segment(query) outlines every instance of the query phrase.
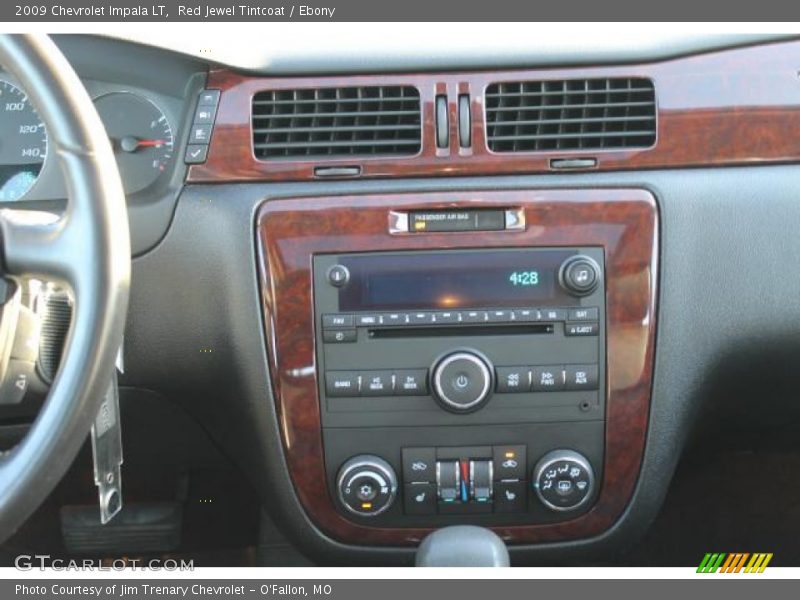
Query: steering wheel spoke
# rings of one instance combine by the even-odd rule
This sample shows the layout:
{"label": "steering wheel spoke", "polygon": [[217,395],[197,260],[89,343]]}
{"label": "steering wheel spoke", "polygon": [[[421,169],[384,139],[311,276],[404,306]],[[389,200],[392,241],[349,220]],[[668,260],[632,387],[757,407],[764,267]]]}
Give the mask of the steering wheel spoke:
{"label": "steering wheel spoke", "polygon": [[29,276],[69,283],[72,283],[70,257],[75,254],[70,247],[70,232],[63,221],[53,219],[48,213],[5,209],[0,212],[0,240],[2,240],[2,254],[4,262],[4,273],[12,276],[25,277]]}

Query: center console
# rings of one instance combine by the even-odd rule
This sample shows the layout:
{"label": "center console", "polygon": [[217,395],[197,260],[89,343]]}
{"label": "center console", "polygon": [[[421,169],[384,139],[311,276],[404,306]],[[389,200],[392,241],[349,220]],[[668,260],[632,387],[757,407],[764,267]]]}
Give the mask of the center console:
{"label": "center console", "polygon": [[631,495],[642,457],[648,412],[655,325],[657,218],[653,196],[642,190],[533,190],[529,191],[302,198],[265,202],[258,218],[264,310],[274,397],[281,421],[286,458],[298,498],[313,521],[329,535],[348,543],[398,545],[416,543],[432,528],[467,523],[491,527],[510,543],[573,539],[598,534],[615,522]]}

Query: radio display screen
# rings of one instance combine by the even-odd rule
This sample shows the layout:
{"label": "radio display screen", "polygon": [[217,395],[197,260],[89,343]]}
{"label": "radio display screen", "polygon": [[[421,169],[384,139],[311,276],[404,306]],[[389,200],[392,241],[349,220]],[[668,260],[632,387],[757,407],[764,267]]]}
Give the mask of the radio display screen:
{"label": "radio display screen", "polygon": [[412,252],[399,254],[370,254],[341,256],[340,261],[350,272],[350,280],[339,292],[339,310],[346,311],[511,307],[569,304],[570,298],[558,284],[558,270],[564,259],[574,255],[575,251],[542,249],[479,250],[481,251]]}

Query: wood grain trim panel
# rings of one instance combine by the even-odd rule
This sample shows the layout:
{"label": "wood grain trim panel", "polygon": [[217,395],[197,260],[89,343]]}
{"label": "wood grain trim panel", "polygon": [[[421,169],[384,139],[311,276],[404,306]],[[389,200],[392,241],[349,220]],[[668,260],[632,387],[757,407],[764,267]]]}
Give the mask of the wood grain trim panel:
{"label": "wood grain trim panel", "polygon": [[[715,166],[771,162],[792,162],[800,160],[800,82],[796,73],[800,62],[800,42],[787,42],[717,52],[650,64],[610,67],[428,74],[286,78],[255,77],[224,70],[211,71],[207,87],[223,90],[206,164],[191,166],[188,173],[189,182],[256,181],[315,180],[315,166],[359,165],[362,178],[411,176],[478,175],[549,172],[552,158],[592,157],[597,159],[597,170]],[[485,144],[483,91],[490,83],[508,81],[608,77],[648,77],[655,82],[658,111],[657,143],[651,148],[621,151],[581,151],[514,153],[492,153]],[[255,158],[252,149],[250,113],[252,96],[263,89],[408,84],[417,86],[421,94],[423,134],[422,150],[413,157],[342,158],[310,161],[280,160],[263,161]],[[435,148],[434,96],[447,90],[450,104],[450,149]],[[470,90],[473,147],[465,149],[458,147],[457,112],[458,94]]]}
{"label": "wood grain trim panel", "polygon": [[[270,369],[288,468],[300,502],[313,521],[329,535],[343,542],[373,545],[408,545],[417,543],[428,530],[375,528],[354,524],[336,512],[326,484],[316,372],[311,263],[315,253],[425,249],[596,245],[605,248],[607,297],[607,411],[604,477],[597,503],[588,513],[559,524],[501,527],[495,531],[510,543],[530,543],[583,538],[601,533],[614,523],[630,500],[638,475],[644,449],[650,402],[656,320],[655,304],[657,277],[658,216],[654,199],[648,192],[633,189],[603,190],[545,190],[381,195],[286,199],[265,202],[258,211],[257,222],[262,297]],[[524,232],[447,233],[392,235],[388,234],[388,211],[467,206],[524,207],[528,226]]]}

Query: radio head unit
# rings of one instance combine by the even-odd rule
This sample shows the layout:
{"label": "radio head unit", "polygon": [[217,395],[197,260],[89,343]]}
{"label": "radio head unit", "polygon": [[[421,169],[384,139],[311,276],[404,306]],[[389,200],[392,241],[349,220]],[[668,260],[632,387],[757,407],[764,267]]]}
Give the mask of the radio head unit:
{"label": "radio head unit", "polygon": [[[348,518],[371,517],[393,525],[430,515],[492,512],[525,514],[536,520],[558,519],[560,512],[587,507],[602,466],[605,369],[604,251],[597,247],[553,248],[472,249],[316,255],[313,259],[315,316],[320,406],[327,465],[332,493]],[[574,482],[563,480],[576,496],[554,494],[529,505],[527,490],[540,478],[546,495],[554,483],[545,480],[552,467],[529,470],[551,451],[564,449],[555,463],[578,474]],[[425,511],[414,502],[428,502],[422,487],[408,488],[410,484],[431,485],[437,501]],[[402,497],[405,508],[391,507],[395,495]],[[438,471],[424,475],[422,465],[434,465]],[[365,496],[359,497],[356,485],[364,485]],[[498,451],[514,458],[497,459]],[[521,466],[504,473],[512,462]],[[494,495],[495,488],[509,495]]]}

